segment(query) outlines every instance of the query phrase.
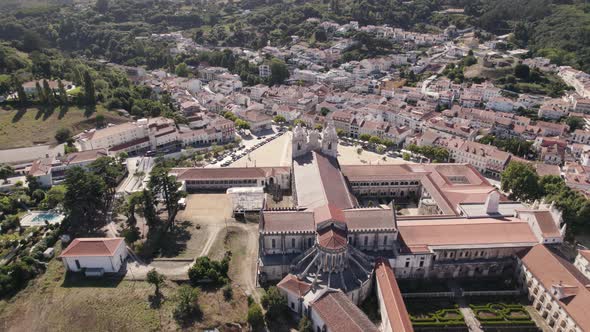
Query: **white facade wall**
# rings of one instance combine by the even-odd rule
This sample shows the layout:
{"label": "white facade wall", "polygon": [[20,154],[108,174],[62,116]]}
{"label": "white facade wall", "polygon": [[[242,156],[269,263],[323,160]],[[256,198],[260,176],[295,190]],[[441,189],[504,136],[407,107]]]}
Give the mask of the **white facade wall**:
{"label": "white facade wall", "polygon": [[[127,257],[127,250],[124,242],[122,242],[115,252],[115,253],[112,257],[108,256],[91,256],[69,257],[63,257],[62,260],[67,270],[75,272],[79,272],[85,268],[102,268],[107,273],[114,273],[119,271],[123,263]],[[77,267],[76,261],[80,263],[80,268]]]}
{"label": "white facade wall", "polygon": [[590,263],[585,257],[578,253],[574,263],[574,266],[588,278],[590,278]]}

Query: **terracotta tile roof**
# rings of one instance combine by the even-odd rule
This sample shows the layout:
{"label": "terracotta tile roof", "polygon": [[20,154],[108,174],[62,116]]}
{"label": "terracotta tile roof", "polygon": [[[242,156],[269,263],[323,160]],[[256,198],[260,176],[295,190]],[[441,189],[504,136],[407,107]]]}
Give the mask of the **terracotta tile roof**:
{"label": "terracotta tile roof", "polygon": [[323,206],[318,207],[313,210],[314,214],[315,223],[318,224],[325,221],[335,221],[344,222],[345,218],[342,210],[333,205],[328,204]]}
{"label": "terracotta tile roof", "polygon": [[413,327],[397,282],[392,268],[387,260],[383,259],[379,259],[377,262],[375,272],[378,288],[385,307],[380,309],[386,311],[390,326],[393,332],[414,332]]}
{"label": "terracotta tile roof", "polygon": [[312,309],[321,317],[329,331],[364,332],[378,332],[379,330],[359,308],[341,291],[330,290],[311,303]]}
{"label": "terracotta tile roof", "polygon": [[535,216],[542,233],[544,237],[560,237],[561,235],[560,231],[554,220],[554,219],[550,211],[534,211],[533,214]]}
{"label": "terracotta tile roof", "polygon": [[177,179],[181,181],[186,180],[215,179],[246,179],[265,178],[274,174],[289,174],[290,170],[289,167],[229,167],[227,168],[175,168],[170,171],[170,174],[176,175]]}
{"label": "terracotta tile roof", "polygon": [[59,257],[103,256],[114,256],[115,253],[118,247],[122,244],[124,245],[124,238],[77,238],[72,241]]}
{"label": "terracotta tile roof", "polygon": [[455,246],[462,245],[489,246],[507,245],[512,246],[533,246],[539,242],[527,223],[515,218],[474,218],[470,219],[460,218],[441,219],[443,218],[430,221],[414,221],[398,220],[398,228],[402,239],[406,246],[419,248],[424,246],[433,247]]}
{"label": "terracotta tile roof", "polygon": [[[582,275],[572,264],[559,257],[550,251],[546,246],[540,244],[535,246],[520,256],[522,263],[543,286],[547,291],[548,295],[554,297],[559,304],[576,323],[581,330],[586,331],[590,331],[590,315],[588,315],[588,309],[590,306],[590,291],[586,287],[590,282],[590,280]],[[554,286],[559,286],[560,284],[569,288],[564,290],[566,298],[559,299],[554,296],[551,291]]]}
{"label": "terracotta tile roof", "polygon": [[377,207],[373,208],[359,208],[344,210],[343,212],[346,223],[349,230],[366,229],[395,229],[394,215],[394,211],[388,208],[387,209]]}
{"label": "terracotta tile roof", "polygon": [[297,204],[302,207],[309,208],[315,208],[329,204],[337,208],[342,209],[352,208],[357,205],[356,199],[349,191],[345,179],[340,171],[338,162],[335,158],[329,157],[315,151],[295,159],[293,162],[293,171],[295,179],[295,186],[297,198]]}
{"label": "terracotta tile roof", "polygon": [[262,231],[266,233],[281,232],[312,232],[316,230],[313,211],[269,211],[265,210],[262,214]]}
{"label": "terracotta tile roof", "polygon": [[310,284],[300,280],[293,274],[289,274],[283,278],[277,285],[278,288],[294,294],[299,297],[303,297],[311,288]]}
{"label": "terracotta tile roof", "polygon": [[78,152],[68,154],[62,158],[64,163],[69,165],[72,164],[81,163],[89,161],[93,161],[101,157],[107,156],[107,152],[106,149],[95,149],[93,150],[89,150]]}
{"label": "terracotta tile roof", "polygon": [[328,249],[341,249],[347,245],[346,232],[338,229],[334,227],[330,227],[323,230],[318,231],[318,244],[322,247]]}

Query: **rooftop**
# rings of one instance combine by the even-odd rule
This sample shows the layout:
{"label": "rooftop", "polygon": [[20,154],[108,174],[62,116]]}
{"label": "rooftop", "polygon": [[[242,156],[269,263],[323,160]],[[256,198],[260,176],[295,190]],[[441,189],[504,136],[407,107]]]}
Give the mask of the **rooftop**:
{"label": "rooftop", "polygon": [[72,241],[59,257],[78,257],[85,256],[89,257],[104,256],[114,256],[115,253],[118,247],[122,244],[124,245],[124,238],[77,238]]}

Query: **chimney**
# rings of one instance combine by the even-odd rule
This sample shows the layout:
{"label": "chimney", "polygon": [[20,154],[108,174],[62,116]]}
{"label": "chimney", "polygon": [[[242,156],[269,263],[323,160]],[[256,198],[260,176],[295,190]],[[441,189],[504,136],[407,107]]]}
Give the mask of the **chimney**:
{"label": "chimney", "polygon": [[485,210],[487,214],[498,214],[499,210],[499,200],[500,196],[498,192],[497,191],[493,191],[488,194],[488,195],[486,199],[485,206]]}

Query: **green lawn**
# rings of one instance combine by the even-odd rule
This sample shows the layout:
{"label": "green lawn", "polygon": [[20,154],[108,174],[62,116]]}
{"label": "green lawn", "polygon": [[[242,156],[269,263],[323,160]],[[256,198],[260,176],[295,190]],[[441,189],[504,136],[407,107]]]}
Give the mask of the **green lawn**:
{"label": "green lawn", "polygon": [[103,107],[99,106],[94,110],[85,110],[75,107],[71,107],[66,110],[60,108],[48,109],[31,108],[24,110],[10,110],[0,109],[0,149],[5,149],[26,147],[41,144],[56,144],[54,136],[56,131],[60,128],[69,128],[74,135],[87,129],[94,128],[96,114],[103,114],[109,123],[121,123],[129,120],[112,112],[107,112]]}

